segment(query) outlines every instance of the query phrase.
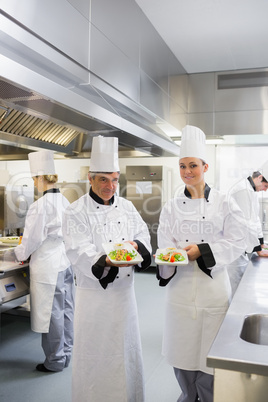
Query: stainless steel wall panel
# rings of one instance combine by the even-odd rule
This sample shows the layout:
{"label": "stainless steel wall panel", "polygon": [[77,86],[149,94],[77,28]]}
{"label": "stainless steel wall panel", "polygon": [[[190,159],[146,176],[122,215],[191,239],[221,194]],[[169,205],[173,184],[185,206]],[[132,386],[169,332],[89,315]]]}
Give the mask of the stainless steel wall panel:
{"label": "stainless steel wall panel", "polygon": [[[145,18],[133,0],[91,0],[91,24],[95,27],[119,49],[136,67],[139,67],[140,53],[140,18]],[[109,62],[105,67],[109,69]]]}
{"label": "stainless steel wall panel", "polygon": [[165,91],[168,92],[169,61],[169,50],[160,36],[156,32],[152,25],[145,23],[148,21],[143,21],[141,28],[140,60],[140,69],[144,72],[154,81]]}
{"label": "stainless steel wall panel", "polygon": [[204,74],[197,74],[189,75],[189,114],[188,118],[189,124],[197,125],[204,130],[207,135],[241,135],[268,134],[267,112],[268,108],[268,89],[266,86],[262,87],[253,87],[225,89],[217,89],[217,82],[219,73],[206,73]]}
{"label": "stainless steel wall panel", "polygon": [[86,18],[90,18],[91,4],[92,0],[68,0],[69,3]]}
{"label": "stainless steel wall panel", "polygon": [[164,119],[169,119],[169,101],[168,96],[154,81],[150,79],[150,77],[141,71],[140,76],[141,81],[140,90],[140,103],[145,107],[150,110],[158,116]]}
{"label": "stainless steel wall panel", "polygon": [[216,134],[214,133],[218,134],[214,127],[215,123],[214,125],[215,114],[211,112],[206,113],[202,112],[204,113],[189,113],[188,116],[188,120],[187,124],[196,126],[203,130],[207,136],[212,136]]}
{"label": "stainless steel wall panel", "polygon": [[103,80],[134,100],[139,101],[139,68],[131,62],[131,60],[114,44],[101,32],[92,25],[91,33],[90,66],[91,71]]}
{"label": "stainless steel wall panel", "polygon": [[169,120],[171,125],[180,130],[187,124],[188,120],[188,103],[189,79],[188,75],[184,74],[183,75],[171,76],[169,78]]}
{"label": "stainless steel wall panel", "polygon": [[215,111],[226,111],[230,110],[234,111],[251,110],[259,110],[268,109],[268,87],[256,87],[252,88],[247,88],[227,89],[215,90]]}
{"label": "stainless steel wall panel", "polygon": [[194,113],[213,112],[214,110],[215,81],[214,73],[206,73],[204,74],[195,74],[189,75],[189,100],[188,109],[189,113]]}
{"label": "stainless steel wall panel", "polygon": [[243,111],[232,111],[217,113],[215,115],[215,133],[218,135],[226,135],[231,134],[235,135],[252,134],[268,134],[268,110],[245,110]]}
{"label": "stainless steel wall panel", "polygon": [[[178,111],[176,112],[175,108],[172,108],[172,111],[170,111],[169,116],[169,120],[171,125],[174,127],[180,132],[183,127],[188,124],[188,114],[184,112],[180,112]],[[172,104],[172,99],[171,101],[171,106]],[[178,134],[179,136],[179,133]]]}
{"label": "stainless steel wall panel", "polygon": [[[189,76],[186,74],[182,74],[184,75],[179,75],[169,76],[169,95],[171,99],[170,102],[172,102],[170,109],[171,114],[173,114],[173,107],[177,109],[180,113],[181,112],[187,113],[188,109],[188,105],[189,85]],[[175,104],[177,104],[176,108]]]}

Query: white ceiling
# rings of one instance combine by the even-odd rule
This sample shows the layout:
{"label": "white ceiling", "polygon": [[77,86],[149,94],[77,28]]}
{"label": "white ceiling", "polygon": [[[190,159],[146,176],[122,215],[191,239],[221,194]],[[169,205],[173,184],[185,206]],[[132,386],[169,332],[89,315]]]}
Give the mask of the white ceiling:
{"label": "white ceiling", "polygon": [[268,67],[268,0],[136,0],[137,3],[183,66],[187,73],[194,73],[248,69],[264,68]]}

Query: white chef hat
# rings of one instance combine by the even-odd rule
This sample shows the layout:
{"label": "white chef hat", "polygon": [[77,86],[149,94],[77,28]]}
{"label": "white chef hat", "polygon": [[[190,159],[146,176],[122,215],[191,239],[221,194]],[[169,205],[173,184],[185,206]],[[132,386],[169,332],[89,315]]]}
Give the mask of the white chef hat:
{"label": "white chef hat", "polygon": [[205,140],[206,138],[204,132],[197,127],[188,125],[183,128],[182,133],[180,151],[180,159],[186,157],[193,157],[201,159],[205,162],[206,160],[206,147]]}
{"label": "white chef hat", "polygon": [[54,160],[53,151],[47,150],[43,150],[41,151],[28,153],[28,157],[30,165],[31,175],[33,177],[43,175],[52,175],[56,174],[55,171]]}
{"label": "white chef hat", "polygon": [[118,157],[118,137],[110,137],[96,136],[98,137],[93,137],[92,144],[90,166],[90,172],[120,172],[119,166]]}

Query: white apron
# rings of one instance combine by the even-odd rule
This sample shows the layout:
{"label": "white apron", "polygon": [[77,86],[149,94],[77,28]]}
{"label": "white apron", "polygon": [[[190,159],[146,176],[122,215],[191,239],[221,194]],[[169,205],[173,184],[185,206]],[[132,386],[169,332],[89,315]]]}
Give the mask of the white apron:
{"label": "white apron", "polygon": [[187,270],[183,276],[177,274],[171,281],[167,288],[165,320],[162,351],[168,362],[172,366],[187,370],[200,370],[207,373],[212,374],[214,370],[206,366],[206,357],[214,339],[224,318],[229,305],[230,288],[229,279],[226,270],[220,270],[216,272],[212,279],[201,271],[195,262],[185,266],[178,267],[179,270]]}
{"label": "white apron", "polygon": [[30,205],[26,218],[23,236],[22,243],[15,248],[16,258],[20,261],[26,261],[31,255],[30,264],[30,281],[31,321],[32,331],[43,333],[48,333],[53,300],[58,274],[58,272],[63,271],[71,265],[66,255],[62,234],[62,216],[64,211],[69,204],[68,200],[59,192],[49,192]]}
{"label": "white apron", "polygon": [[62,259],[66,259],[63,242],[59,239],[47,239],[37,251],[32,254],[30,262],[30,285],[31,307],[31,327],[34,332],[45,333],[49,332],[50,319],[56,284],[57,282],[58,272],[62,271],[66,264],[62,264]]}
{"label": "white apron", "polygon": [[121,242],[138,239],[151,253],[150,238],[147,226],[141,218],[131,202],[116,196],[114,202],[111,206],[102,205],[93,200],[89,195],[85,195],[71,205],[68,209],[63,224],[63,230],[67,254],[71,262],[76,276],[77,284],[75,306],[72,390],[74,402],[144,402],[144,385],[142,355],[136,301],[134,291],[134,267],[121,267],[114,281],[108,284],[107,288],[103,289],[99,281],[92,272],[92,267],[105,252],[101,244],[109,242]]}
{"label": "white apron", "polygon": [[[141,347],[133,283],[129,283],[129,286],[123,288],[95,289],[76,288],[76,309],[74,328],[74,335],[75,339],[73,353],[73,373],[74,373],[72,386],[73,396],[72,402],[102,401],[109,402],[144,402],[143,369]],[[126,277],[126,282],[130,282],[130,277]],[[94,309],[89,308],[94,303]]]}

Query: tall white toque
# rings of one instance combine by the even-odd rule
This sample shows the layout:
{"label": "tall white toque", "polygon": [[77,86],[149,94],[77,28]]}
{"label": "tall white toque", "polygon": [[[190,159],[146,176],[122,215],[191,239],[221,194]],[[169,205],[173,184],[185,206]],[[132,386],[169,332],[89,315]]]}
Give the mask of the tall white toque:
{"label": "tall white toque", "polygon": [[96,136],[98,137],[93,137],[92,144],[90,166],[90,172],[102,172],[111,173],[120,171],[118,159],[118,137],[110,137]]}
{"label": "tall white toque", "polygon": [[188,125],[183,128],[182,133],[180,151],[180,159],[187,157],[193,157],[201,159],[206,163],[206,144],[205,142],[206,138],[204,132],[197,127]]}
{"label": "tall white toque", "polygon": [[32,177],[44,175],[53,175],[57,173],[55,173],[54,156],[53,151],[47,150],[41,150],[43,151],[33,152],[29,153],[28,156],[30,167],[31,175]]}

